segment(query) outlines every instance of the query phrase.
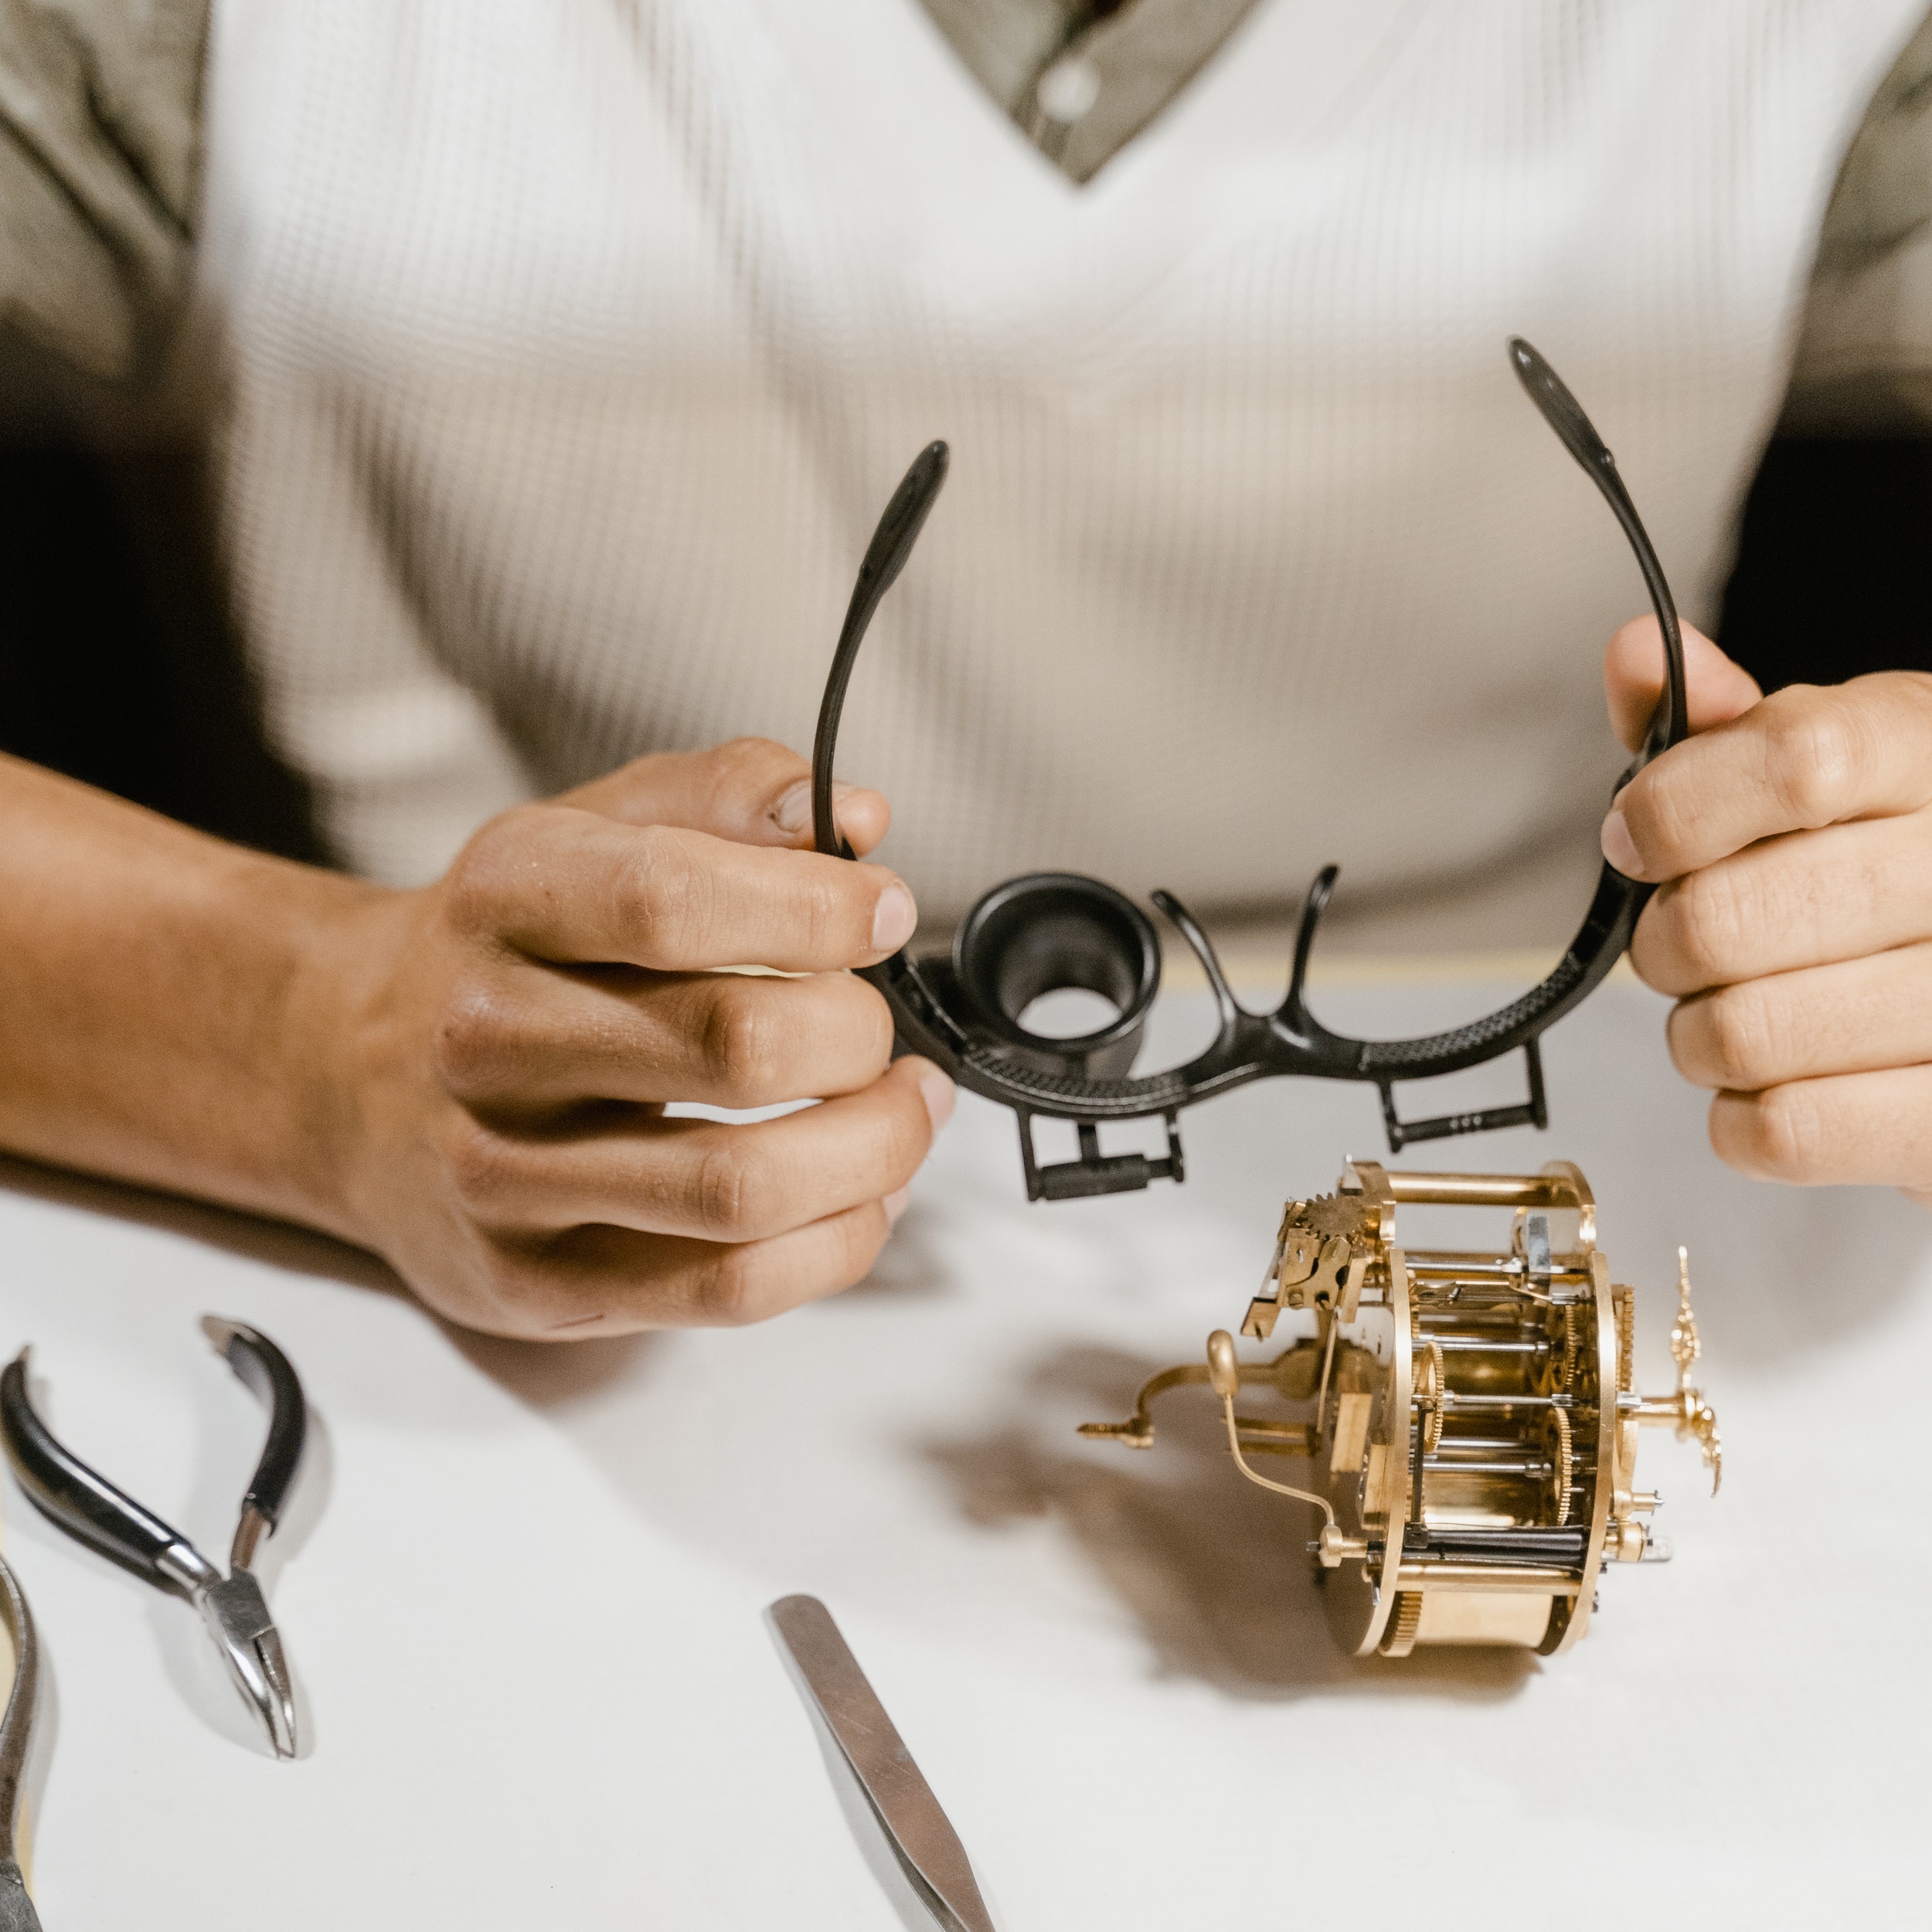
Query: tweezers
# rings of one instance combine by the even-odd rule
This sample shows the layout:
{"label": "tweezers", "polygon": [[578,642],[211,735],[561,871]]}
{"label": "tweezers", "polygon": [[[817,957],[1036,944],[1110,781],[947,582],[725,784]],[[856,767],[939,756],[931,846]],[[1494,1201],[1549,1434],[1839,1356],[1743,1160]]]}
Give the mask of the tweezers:
{"label": "tweezers", "polygon": [[12,1686],[0,1719],[0,1932],[41,1932],[41,1923],[28,1893],[19,1858],[18,1835],[31,1735],[37,1709],[39,1679],[38,1643],[30,1609],[9,1567],[0,1560],[0,1613],[12,1638],[15,1662]]}
{"label": "tweezers", "polygon": [[766,1614],[923,1903],[947,1932],[995,1932],[966,1852],[825,1604],[810,1595],[792,1595],[770,1604]]}
{"label": "tweezers", "polygon": [[182,1534],[78,1459],[52,1434],[33,1407],[28,1392],[26,1348],[0,1374],[0,1440],[28,1500],[62,1531],[163,1590],[189,1600],[198,1607],[241,1696],[278,1757],[293,1757],[298,1750],[294,1700],[282,1642],[250,1565],[262,1537],[272,1533],[301,1457],[306,1430],[305,1403],[298,1377],[279,1347],[252,1327],[210,1315],[201,1325],[213,1345],[270,1411],[267,1441],[243,1500],[226,1577]]}

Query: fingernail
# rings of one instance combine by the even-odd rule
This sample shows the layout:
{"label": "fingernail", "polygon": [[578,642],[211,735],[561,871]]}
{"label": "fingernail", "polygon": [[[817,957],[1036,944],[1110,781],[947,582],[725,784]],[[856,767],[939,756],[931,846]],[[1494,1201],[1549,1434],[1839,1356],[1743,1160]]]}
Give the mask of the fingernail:
{"label": "fingernail", "polygon": [[937,1067],[932,1067],[920,1077],[919,1085],[935,1136],[944,1127],[953,1114],[957,1100],[954,1083]]}
{"label": "fingernail", "polygon": [[786,790],[772,810],[771,817],[781,831],[794,835],[806,828],[811,821],[811,787],[810,779],[801,779]]}
{"label": "fingernail", "polygon": [[1621,811],[1613,808],[1604,820],[1600,833],[1600,846],[1604,857],[1616,870],[1630,878],[1641,877],[1644,863],[1634,845]]}
{"label": "fingernail", "polygon": [[[782,794],[770,814],[778,828],[793,836],[810,828],[812,821],[812,792],[810,778],[799,780]],[[858,787],[845,782],[835,781],[832,789],[834,808]]]}
{"label": "fingernail", "polygon": [[909,1188],[903,1188],[884,1198],[882,1203],[889,1226],[895,1226],[904,1213],[908,1204],[910,1191]]}
{"label": "fingernail", "polygon": [[876,903],[872,933],[872,949],[886,953],[896,951],[910,939],[917,925],[917,910],[910,893],[903,884],[895,880],[883,889]]}

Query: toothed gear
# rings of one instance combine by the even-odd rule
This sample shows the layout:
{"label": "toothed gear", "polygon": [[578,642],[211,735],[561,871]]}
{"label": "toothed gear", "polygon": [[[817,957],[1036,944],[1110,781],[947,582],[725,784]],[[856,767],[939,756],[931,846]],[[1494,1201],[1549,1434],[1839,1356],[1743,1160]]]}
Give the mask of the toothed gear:
{"label": "toothed gear", "polygon": [[1430,1455],[1435,1453],[1441,1441],[1447,1408],[1446,1371],[1444,1354],[1439,1342],[1431,1339],[1427,1342],[1427,1365],[1423,1387],[1417,1393],[1429,1406],[1424,1410],[1423,1424],[1423,1454]]}
{"label": "toothed gear", "polygon": [[1297,1205],[1297,1209],[1286,1225],[1308,1228],[1328,1238],[1339,1236],[1358,1238],[1367,1231],[1369,1209],[1362,1197],[1352,1195],[1317,1196]]}
{"label": "toothed gear", "polygon": [[1383,1655],[1393,1658],[1403,1658],[1410,1655],[1414,1647],[1424,1600],[1421,1591],[1399,1592],[1389,1628],[1379,1648]]}
{"label": "toothed gear", "polygon": [[1553,1374],[1554,1385],[1559,1392],[1576,1394],[1581,1379],[1584,1337],[1583,1308],[1580,1304],[1572,1303],[1562,1309],[1562,1334],[1558,1343]]}
{"label": "toothed gear", "polygon": [[1555,1492],[1555,1526],[1565,1527],[1569,1519],[1574,1468],[1571,1426],[1567,1413],[1559,1408],[1548,1411],[1554,1427],[1553,1463],[1553,1481]]}

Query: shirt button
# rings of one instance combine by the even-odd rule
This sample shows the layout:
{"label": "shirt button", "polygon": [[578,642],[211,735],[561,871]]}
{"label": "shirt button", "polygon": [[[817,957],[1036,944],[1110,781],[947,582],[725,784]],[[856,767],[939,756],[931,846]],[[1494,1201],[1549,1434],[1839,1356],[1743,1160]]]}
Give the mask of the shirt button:
{"label": "shirt button", "polygon": [[1075,54],[1057,61],[1039,78],[1036,93],[1036,105],[1043,118],[1068,128],[1083,119],[1097,102],[1102,85],[1100,72],[1091,61]]}

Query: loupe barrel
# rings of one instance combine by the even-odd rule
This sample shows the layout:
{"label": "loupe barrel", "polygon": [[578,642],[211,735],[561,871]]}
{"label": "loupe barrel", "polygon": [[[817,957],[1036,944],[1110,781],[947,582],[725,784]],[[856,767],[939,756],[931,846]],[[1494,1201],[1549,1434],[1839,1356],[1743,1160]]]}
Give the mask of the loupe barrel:
{"label": "loupe barrel", "polygon": [[[1158,936],[1145,913],[1123,894],[1100,882],[1071,873],[1042,873],[1010,880],[985,896],[973,908],[956,934],[951,963],[957,984],[986,1027],[1022,1063],[1045,1071],[1066,1071],[1093,1077],[1120,1077],[1131,1068],[1160,978],[1161,955]],[[1029,1008],[1043,995],[1073,988],[1097,994],[1115,1007],[1116,1017],[1105,1026],[1080,1035],[1058,1037],[1035,1032],[1021,1022]]]}

